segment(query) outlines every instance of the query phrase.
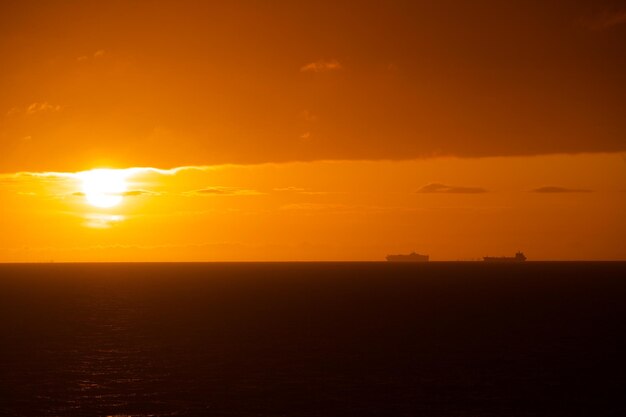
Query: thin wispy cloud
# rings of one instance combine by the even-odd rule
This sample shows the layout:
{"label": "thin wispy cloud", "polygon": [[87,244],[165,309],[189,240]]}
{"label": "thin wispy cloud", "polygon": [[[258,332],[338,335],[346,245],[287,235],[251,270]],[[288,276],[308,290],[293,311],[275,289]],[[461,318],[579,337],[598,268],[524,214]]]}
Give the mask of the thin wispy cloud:
{"label": "thin wispy cloud", "polygon": [[303,203],[295,203],[283,205],[279,209],[283,211],[289,211],[307,213],[336,213],[351,214],[368,213],[411,212],[421,210],[412,207],[371,205],[353,204],[325,203],[317,203],[305,202]]}
{"label": "thin wispy cloud", "polygon": [[303,110],[300,114],[300,118],[308,122],[314,122],[318,120],[318,116],[314,114],[308,110]]}
{"label": "thin wispy cloud", "polygon": [[183,172],[190,171],[201,171],[199,172],[217,170],[223,168],[230,167],[236,165],[228,164],[224,164],[220,165],[192,165],[182,166],[171,168],[140,167],[136,167],[124,169],[131,175],[140,174],[151,173],[170,176],[178,174]]}
{"label": "thin wispy cloud", "polygon": [[479,187],[475,187],[457,186],[446,185],[439,183],[431,183],[426,185],[425,185],[418,190],[417,193],[433,193],[456,194],[478,194],[487,192],[487,190],[483,188]]}
{"label": "thin wispy cloud", "polygon": [[569,188],[557,186],[542,186],[531,190],[531,192],[538,193],[587,193],[592,192],[592,190],[586,189],[581,189]]}
{"label": "thin wispy cloud", "polygon": [[305,188],[298,187],[292,186],[290,186],[288,187],[275,188],[272,190],[280,192],[295,192],[295,193],[307,191]]}
{"label": "thin wispy cloud", "polygon": [[314,203],[294,203],[292,204],[288,204],[281,207],[280,206],[280,210],[291,211],[325,211],[329,210],[338,211],[343,211],[353,209],[351,206],[342,204],[336,204]]}
{"label": "thin wispy cloud", "polygon": [[122,193],[121,195],[125,197],[140,196],[150,196],[159,195],[160,193],[152,191],[146,190],[130,190]]}
{"label": "thin wispy cloud", "polygon": [[331,194],[331,192],[323,191],[317,191],[299,187],[290,186],[288,187],[274,188],[273,191],[283,193],[290,193],[308,195],[324,195]]}
{"label": "thin wispy cloud", "polygon": [[91,59],[97,59],[102,58],[105,54],[105,50],[100,49],[100,50],[95,51],[93,54],[89,55],[83,55],[78,57],[76,61],[82,62],[87,61]]}
{"label": "thin wispy cloud", "polygon": [[[41,172],[22,171],[10,173],[0,173],[0,184],[15,183],[34,181],[40,182],[44,181],[48,182],[70,180],[80,180],[81,175],[81,171],[77,172]],[[118,169],[125,173],[125,177],[130,178],[137,176],[148,174],[153,174],[167,176],[174,176],[178,174],[191,171],[206,172],[222,169],[237,165],[233,165],[223,164],[225,165],[205,166],[182,166],[164,169],[152,167],[137,167]]]}
{"label": "thin wispy cloud", "polygon": [[32,116],[36,114],[45,113],[53,113],[58,112],[62,110],[62,106],[58,104],[51,104],[47,102],[34,102],[29,105],[22,107],[14,107],[8,110],[6,114],[8,116],[14,116],[19,115]]}
{"label": "thin wispy cloud", "polygon": [[43,112],[57,112],[61,110],[61,105],[53,105],[47,102],[39,103],[35,102],[30,105],[26,108],[26,115],[30,115]]}
{"label": "thin wispy cloud", "polygon": [[19,172],[17,173],[0,174],[0,185],[5,184],[18,184],[32,182],[44,182],[48,183],[59,182],[76,179],[77,177],[75,173],[53,172]]}
{"label": "thin wispy cloud", "polygon": [[103,229],[111,228],[120,223],[125,219],[124,216],[117,215],[99,214],[90,214],[85,217],[85,225],[90,228]]}
{"label": "thin wispy cloud", "polygon": [[339,61],[334,59],[330,60],[320,60],[306,64],[300,68],[300,72],[325,72],[330,71],[339,70],[343,68]]}
{"label": "thin wispy cloud", "polygon": [[[120,193],[106,193],[107,195],[116,196],[128,197],[147,196],[153,196],[162,194],[157,192],[146,190],[130,190]],[[72,196],[83,197],[86,195],[84,192],[75,192],[71,194]]]}
{"label": "thin wispy cloud", "polygon": [[209,187],[201,189],[189,191],[182,194],[189,196],[243,196],[260,195],[265,194],[256,190],[240,188],[232,187],[223,187],[217,186],[213,187]]}

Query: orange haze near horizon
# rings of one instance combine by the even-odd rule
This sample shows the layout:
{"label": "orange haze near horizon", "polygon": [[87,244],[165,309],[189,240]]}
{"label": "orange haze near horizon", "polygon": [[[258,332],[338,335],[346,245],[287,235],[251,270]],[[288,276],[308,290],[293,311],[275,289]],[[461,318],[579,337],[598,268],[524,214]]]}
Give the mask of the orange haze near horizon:
{"label": "orange haze near horizon", "polygon": [[626,4],[615,0],[585,1],[569,4],[558,1],[376,1],[264,2],[251,0],[221,3],[196,0],[8,2],[0,4],[0,192],[0,262],[95,261],[207,261],[382,260],[386,254],[415,251],[430,254],[433,260],[474,260],[486,255],[510,255],[521,249],[532,260],[626,260]]}

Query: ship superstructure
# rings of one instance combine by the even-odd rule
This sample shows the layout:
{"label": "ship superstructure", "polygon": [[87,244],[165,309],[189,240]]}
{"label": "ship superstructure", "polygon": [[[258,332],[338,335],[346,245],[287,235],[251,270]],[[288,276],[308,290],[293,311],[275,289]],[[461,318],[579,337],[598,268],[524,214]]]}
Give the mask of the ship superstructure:
{"label": "ship superstructure", "polygon": [[413,252],[405,255],[404,254],[394,255],[388,255],[386,258],[387,261],[394,262],[429,262],[429,255],[423,255]]}

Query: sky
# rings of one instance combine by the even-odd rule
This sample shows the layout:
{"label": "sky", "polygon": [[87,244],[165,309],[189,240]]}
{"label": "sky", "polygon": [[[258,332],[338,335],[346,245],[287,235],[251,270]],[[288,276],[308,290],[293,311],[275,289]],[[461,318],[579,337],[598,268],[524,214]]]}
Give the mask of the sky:
{"label": "sky", "polygon": [[[472,260],[487,255],[510,255],[522,249],[530,260],[626,259],[626,5],[625,1],[361,1],[271,1],[6,1],[0,3],[0,231],[0,262],[95,261],[190,261],[383,260],[386,254],[417,251],[437,260]],[[103,168],[119,171],[96,171],[97,181],[87,172]]]}

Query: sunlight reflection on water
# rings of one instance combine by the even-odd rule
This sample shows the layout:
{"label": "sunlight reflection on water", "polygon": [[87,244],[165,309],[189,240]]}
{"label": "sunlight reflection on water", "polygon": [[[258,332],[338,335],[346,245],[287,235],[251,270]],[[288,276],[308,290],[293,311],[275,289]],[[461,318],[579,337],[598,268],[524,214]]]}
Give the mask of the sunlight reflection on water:
{"label": "sunlight reflection on water", "polygon": [[354,264],[137,264],[25,266],[0,273],[0,371],[0,415],[27,417],[62,416],[160,417],[171,416],[371,416],[392,415],[510,417],[583,415],[575,412],[609,404],[617,411],[626,411],[622,397],[624,322],[626,289],[623,264],[600,264],[457,265],[452,263],[427,265]]}

